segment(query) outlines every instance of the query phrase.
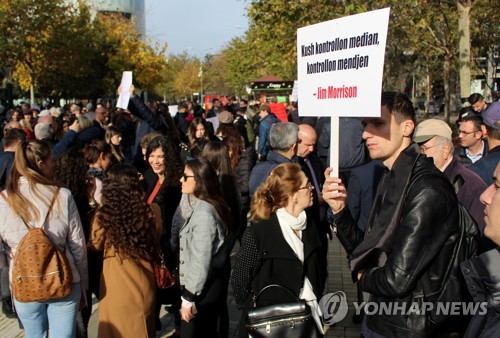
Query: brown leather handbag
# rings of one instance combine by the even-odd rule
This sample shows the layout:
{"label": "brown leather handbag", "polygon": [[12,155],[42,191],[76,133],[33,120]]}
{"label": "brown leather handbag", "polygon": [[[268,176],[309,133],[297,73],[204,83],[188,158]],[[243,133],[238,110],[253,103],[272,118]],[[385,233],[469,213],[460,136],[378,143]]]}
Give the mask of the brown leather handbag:
{"label": "brown leather handbag", "polygon": [[170,272],[167,266],[166,265],[163,254],[162,252],[160,255],[160,263],[155,263],[154,267],[155,279],[157,287],[161,289],[166,289],[173,286],[175,283],[175,278]]}

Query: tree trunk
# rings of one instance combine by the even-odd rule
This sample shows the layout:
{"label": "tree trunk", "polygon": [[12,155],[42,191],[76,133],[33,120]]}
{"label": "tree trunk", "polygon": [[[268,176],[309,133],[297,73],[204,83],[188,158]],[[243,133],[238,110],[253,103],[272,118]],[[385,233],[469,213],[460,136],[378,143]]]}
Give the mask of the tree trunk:
{"label": "tree trunk", "polygon": [[490,47],[488,51],[487,64],[486,80],[486,84],[484,93],[484,97],[488,100],[486,101],[492,101],[492,91],[493,87],[494,71],[495,68],[493,64],[494,56],[493,47]]}
{"label": "tree trunk", "polygon": [[466,1],[456,0],[456,4],[457,6],[459,19],[458,20],[459,52],[460,82],[461,99],[463,103],[470,96],[471,86],[471,78],[470,63],[471,59],[470,50],[470,16],[471,0]]}
{"label": "tree trunk", "polygon": [[428,115],[429,113],[430,107],[431,89],[431,81],[430,76],[429,69],[427,69],[426,84],[426,99],[425,110],[425,114]]}
{"label": "tree trunk", "polygon": [[34,107],[35,103],[35,95],[34,88],[35,76],[33,72],[30,72],[30,106],[33,107]]}
{"label": "tree trunk", "polygon": [[447,123],[451,122],[450,121],[450,84],[451,62],[451,57],[450,53],[445,54],[445,59],[443,67],[443,72],[444,92],[445,98],[444,117],[444,121]]}

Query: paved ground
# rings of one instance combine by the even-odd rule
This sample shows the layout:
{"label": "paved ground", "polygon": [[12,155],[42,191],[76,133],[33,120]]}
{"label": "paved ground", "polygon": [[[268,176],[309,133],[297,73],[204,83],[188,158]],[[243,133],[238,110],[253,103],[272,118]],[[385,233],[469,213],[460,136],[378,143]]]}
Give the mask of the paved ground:
{"label": "paved ground", "polygon": [[[346,293],[349,306],[350,304],[348,315],[339,323],[328,330],[327,337],[360,337],[359,325],[352,323],[353,308],[352,302],[356,300],[356,289],[351,280],[351,275],[347,265],[346,254],[335,237],[329,244],[328,261],[329,259],[329,276],[325,294],[341,290]],[[17,320],[6,318],[0,311],[0,338],[5,338],[24,337],[23,331],[19,329]],[[160,313],[163,330],[157,333],[157,337],[168,337],[174,332],[173,317],[163,307],[161,314]],[[236,307],[231,290],[228,296],[228,301],[230,320],[230,338],[236,329],[240,318],[239,312]],[[89,338],[93,338],[97,337],[97,321],[98,305],[95,298],[93,301],[93,312],[89,328]]]}

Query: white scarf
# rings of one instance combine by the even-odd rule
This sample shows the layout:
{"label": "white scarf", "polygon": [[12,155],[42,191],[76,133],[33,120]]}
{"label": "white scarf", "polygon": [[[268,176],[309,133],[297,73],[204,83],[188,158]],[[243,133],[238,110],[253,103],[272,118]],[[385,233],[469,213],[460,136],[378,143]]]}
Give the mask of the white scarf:
{"label": "white scarf", "polygon": [[[298,217],[292,216],[285,208],[281,208],[276,211],[276,213],[284,238],[302,263],[304,263],[304,246],[301,240],[302,236],[302,230],[306,229],[307,221],[305,210],[301,212]],[[312,315],[321,333],[324,334],[323,327],[320,317],[322,314],[316,296],[313,291],[312,285],[305,275],[303,288],[299,298],[304,299],[311,309]],[[296,235],[294,231],[298,231],[300,232]]]}

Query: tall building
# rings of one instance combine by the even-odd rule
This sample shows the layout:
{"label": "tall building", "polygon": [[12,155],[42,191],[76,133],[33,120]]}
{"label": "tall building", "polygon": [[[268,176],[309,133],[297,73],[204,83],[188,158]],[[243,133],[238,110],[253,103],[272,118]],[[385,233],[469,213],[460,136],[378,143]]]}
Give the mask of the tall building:
{"label": "tall building", "polygon": [[[120,13],[127,18],[132,19],[136,22],[136,27],[142,38],[146,37],[145,36],[146,23],[145,20],[145,0],[87,0],[86,3],[96,14],[101,13]],[[79,0],[69,0],[75,3]]]}

